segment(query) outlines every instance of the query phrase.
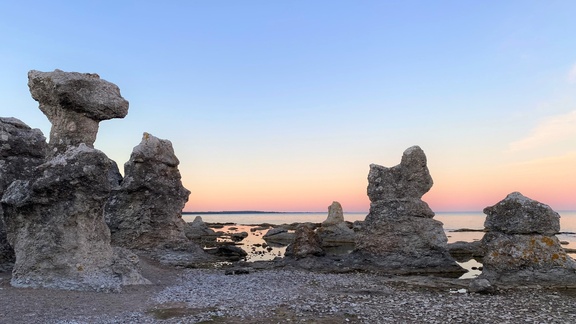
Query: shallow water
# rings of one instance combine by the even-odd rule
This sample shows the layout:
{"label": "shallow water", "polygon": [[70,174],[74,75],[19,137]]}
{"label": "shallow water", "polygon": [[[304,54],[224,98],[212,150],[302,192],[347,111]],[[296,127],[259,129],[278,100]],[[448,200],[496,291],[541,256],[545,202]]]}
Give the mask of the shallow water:
{"label": "shallow water", "polygon": [[[216,231],[231,232],[246,232],[250,235],[240,242],[242,248],[248,252],[247,261],[270,260],[284,255],[286,247],[279,245],[261,245],[266,242],[261,238],[268,230],[249,231],[253,226],[248,225],[268,223],[277,225],[281,224],[302,223],[307,222],[320,223],[326,219],[328,213],[256,213],[252,214],[189,214],[183,215],[183,219],[188,222],[192,222],[196,216],[201,216],[204,222],[213,223],[231,223],[238,224],[225,226],[221,229],[215,229]],[[480,212],[449,212],[447,213],[436,213],[435,219],[441,221],[449,243],[460,241],[470,242],[482,239],[484,232],[453,232],[457,230],[462,229],[483,230],[484,226],[485,215]],[[565,211],[560,213],[561,234],[556,235],[560,241],[564,241],[563,247],[576,249],[576,211]],[[473,278],[479,275],[482,271],[477,269],[483,265],[476,260],[470,260],[465,262],[459,262],[460,265],[470,271],[461,278]],[[364,220],[366,213],[345,213],[344,218],[348,221]],[[349,253],[346,249],[339,253]],[[569,254],[574,258],[576,254]]]}

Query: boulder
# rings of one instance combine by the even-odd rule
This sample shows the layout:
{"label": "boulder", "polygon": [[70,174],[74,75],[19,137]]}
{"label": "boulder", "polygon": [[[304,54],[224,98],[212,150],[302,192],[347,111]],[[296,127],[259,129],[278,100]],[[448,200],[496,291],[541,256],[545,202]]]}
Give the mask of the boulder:
{"label": "boulder", "polygon": [[186,237],[191,240],[200,243],[206,241],[215,241],[218,235],[213,229],[209,228],[207,224],[202,220],[201,216],[196,216],[192,223],[185,223],[185,229],[184,227]]}
{"label": "boulder", "polygon": [[450,254],[458,260],[467,258],[469,259],[475,257],[480,257],[484,256],[484,252],[480,241],[467,242],[465,241],[456,241],[458,242],[448,243],[447,247]]}
{"label": "boulder", "polygon": [[275,243],[283,245],[287,245],[293,242],[295,237],[295,233],[288,232],[287,228],[281,227],[275,227],[277,228],[272,228],[268,230],[266,234],[263,235],[262,239],[269,243]]}
{"label": "boulder", "polygon": [[499,232],[509,234],[533,234],[554,235],[560,232],[560,218],[559,214],[546,205],[526,197],[518,192],[513,192],[504,199],[495,205],[484,209],[484,213],[487,215],[484,226],[488,231]]}
{"label": "boulder", "polygon": [[103,210],[111,190],[111,184],[109,176],[111,163],[105,154],[83,144],[76,147],[70,147],[62,154],[57,155],[35,169],[33,176],[26,180],[16,180],[7,188],[1,201],[3,208],[8,240],[15,250],[16,260],[13,270],[11,284],[17,287],[40,287],[75,290],[118,291],[122,285],[149,283],[139,273],[137,257],[128,251],[113,248],[110,244],[110,232],[104,221]]}
{"label": "boulder", "polygon": [[487,216],[484,224],[487,232],[481,241],[486,254],[483,259],[483,271],[479,278],[488,279],[492,284],[505,285],[511,285],[572,286],[576,285],[576,262],[567,254],[554,234],[559,231],[559,215],[548,206],[526,197],[517,192],[510,194],[503,200],[495,205],[484,209]]}
{"label": "boulder", "polygon": [[47,117],[52,124],[49,143],[53,154],[65,151],[68,146],[76,146],[81,143],[93,148],[100,121],[115,118],[124,118],[128,112],[128,102],[121,96],[119,88],[114,84],[102,79],[96,74],[88,73],[66,72],[59,70],[51,72],[42,72],[33,70],[28,72],[28,85],[33,99],[39,102],[39,108]]}
{"label": "boulder", "polygon": [[181,213],[190,193],[182,184],[181,177],[178,167],[179,161],[175,155],[170,141],[159,139],[145,132],[141,143],[135,147],[128,162],[124,166],[125,175],[119,187],[112,191],[105,208],[106,221],[111,231],[113,245],[134,249],[148,250],[160,248],[179,248],[190,243],[185,232],[186,223],[182,218]]}
{"label": "boulder", "polygon": [[[15,118],[6,118],[0,117],[0,198],[11,183],[16,180],[30,179],[34,173],[34,169],[45,161],[46,154],[48,149],[45,137],[39,129],[33,129],[21,121]],[[15,260],[14,250],[7,241],[2,208],[0,208],[0,271],[7,271],[11,269]]]}
{"label": "boulder", "polygon": [[447,248],[447,238],[443,230],[442,223],[433,219],[434,213],[421,198],[432,186],[433,182],[427,167],[427,159],[421,148],[417,146],[412,146],[405,151],[399,165],[389,168],[372,164],[368,177],[368,195],[371,202],[370,211],[361,227],[356,234],[356,249],[352,254],[358,259],[364,260],[381,271],[401,274],[424,273],[445,274],[451,276],[456,276],[465,272],[450,255]]}
{"label": "boulder", "polygon": [[469,283],[468,290],[470,293],[489,294],[493,294],[496,292],[496,288],[486,279],[478,278],[476,278]]}
{"label": "boulder", "polygon": [[340,203],[334,201],[328,208],[328,217],[317,230],[318,235],[321,239],[322,245],[327,246],[343,243],[355,243],[355,233],[344,220],[342,207]]}
{"label": "boulder", "polygon": [[310,226],[302,225],[296,229],[294,241],[287,247],[285,253],[285,257],[290,258],[299,259],[311,256],[324,256],[325,252],[322,247],[321,239]]}

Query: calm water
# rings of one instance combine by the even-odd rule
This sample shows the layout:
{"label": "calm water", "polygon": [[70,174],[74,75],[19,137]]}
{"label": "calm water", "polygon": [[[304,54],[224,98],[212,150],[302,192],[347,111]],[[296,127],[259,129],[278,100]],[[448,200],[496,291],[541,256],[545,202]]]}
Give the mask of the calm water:
{"label": "calm water", "polygon": [[[327,213],[318,213],[266,213],[244,214],[191,214],[183,215],[183,219],[188,222],[192,222],[196,216],[200,215],[205,222],[214,223],[235,223],[235,226],[226,226],[222,229],[226,232],[240,232],[245,231],[249,233],[248,237],[242,241],[243,247],[249,254],[248,261],[270,260],[277,256],[282,256],[286,248],[281,246],[275,246],[269,251],[260,248],[256,248],[254,244],[263,243],[262,237],[267,230],[251,232],[249,225],[266,223],[273,224],[285,224],[309,222],[320,223],[326,219]],[[480,230],[484,228],[485,213],[477,212],[438,212],[434,218],[442,222],[449,243],[460,241],[470,241],[481,240],[483,232],[454,232],[454,230],[467,228]],[[576,211],[559,211],[560,217],[561,232],[571,232],[557,235],[560,241],[564,241],[564,247],[576,249],[576,227]],[[482,265],[477,260],[471,260],[460,264],[470,271],[462,278],[471,278],[480,274],[480,270],[471,270]],[[348,221],[364,220],[367,213],[345,213],[344,218]],[[576,257],[575,253],[570,256]]]}
{"label": "calm water", "polygon": [[[205,222],[235,223],[241,225],[269,223],[272,224],[288,224],[298,222],[311,222],[320,223],[326,219],[327,213],[321,212],[316,213],[266,213],[244,214],[199,214]],[[484,229],[483,224],[486,216],[481,212],[438,212],[434,218],[442,222],[446,231],[465,228],[476,229]],[[566,212],[558,212],[561,216],[560,220],[562,232],[576,232],[576,211],[568,211]],[[353,222],[357,220],[364,220],[368,213],[344,213],[345,220]],[[198,215],[192,214],[183,215],[184,221],[191,222]]]}

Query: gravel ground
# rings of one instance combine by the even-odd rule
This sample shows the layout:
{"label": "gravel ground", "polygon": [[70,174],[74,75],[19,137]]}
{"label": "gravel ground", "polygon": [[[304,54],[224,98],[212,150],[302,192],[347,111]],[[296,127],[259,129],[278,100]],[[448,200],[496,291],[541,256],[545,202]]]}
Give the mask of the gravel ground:
{"label": "gravel ground", "polygon": [[9,275],[0,276],[0,323],[203,323],[291,323],[295,322],[312,323],[571,323],[576,323],[576,294],[568,290],[518,289],[503,291],[495,295],[482,295],[457,292],[460,287],[455,281],[415,277],[403,278],[361,274],[321,274],[292,269],[259,270],[251,269],[248,274],[226,275],[224,269],[187,269],[179,270],[163,267],[148,260],[142,260],[144,273],[154,284],[127,288],[121,293],[114,294],[60,291],[40,289],[18,289],[8,286]]}

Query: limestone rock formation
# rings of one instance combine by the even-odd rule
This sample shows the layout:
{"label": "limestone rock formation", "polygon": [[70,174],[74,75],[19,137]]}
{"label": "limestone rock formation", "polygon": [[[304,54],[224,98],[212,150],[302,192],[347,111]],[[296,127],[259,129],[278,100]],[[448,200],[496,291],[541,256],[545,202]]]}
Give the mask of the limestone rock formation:
{"label": "limestone rock formation", "polygon": [[65,151],[68,146],[76,146],[82,142],[92,148],[95,141],[100,121],[115,118],[122,118],[126,116],[128,111],[128,103],[120,94],[119,88],[115,85],[100,78],[97,74],[70,72],[65,72],[58,70],[51,72],[42,72],[33,70],[28,73],[28,85],[33,99],[39,102],[39,108],[48,118],[52,125],[49,143],[53,153]]}
{"label": "limestone rock formation", "polygon": [[328,208],[328,218],[322,223],[321,227],[317,229],[317,233],[321,239],[323,245],[332,245],[342,243],[355,243],[355,232],[350,228],[348,226],[344,219],[342,207],[339,202],[334,201]]}
{"label": "limestone rock formation", "polygon": [[411,273],[440,273],[456,275],[465,272],[450,255],[447,249],[447,238],[443,230],[442,223],[433,219],[434,213],[421,198],[432,186],[433,182],[428,170],[426,157],[423,151],[416,145],[405,150],[400,165],[389,168],[377,165],[371,165],[368,177],[368,195],[371,202],[370,211],[366,218],[364,223],[357,233],[355,255],[368,261],[383,271],[406,274]]}
{"label": "limestone rock formation", "polygon": [[185,223],[185,234],[187,238],[198,243],[209,241],[215,241],[218,235],[213,229],[209,228],[207,224],[203,221],[201,216],[196,216],[192,223]]}
{"label": "limestone rock formation", "polygon": [[295,233],[289,232],[287,228],[281,227],[275,227],[277,228],[272,228],[265,233],[262,238],[268,243],[273,243],[281,245],[288,245],[294,241],[295,237]]}
{"label": "limestone rock formation", "polygon": [[503,200],[493,206],[485,208],[484,212],[487,216],[484,224],[487,231],[482,240],[485,255],[483,259],[483,271],[479,278],[487,279],[493,283],[504,285],[527,284],[535,284],[551,286],[567,286],[576,284],[576,263],[570,256],[566,254],[555,234],[559,232],[559,215],[546,205],[526,197],[517,192],[510,194]]}
{"label": "limestone rock formation", "polygon": [[112,234],[112,244],[133,249],[150,250],[160,248],[178,248],[190,242],[185,233],[185,221],[181,218],[181,213],[190,193],[181,183],[181,176],[178,169],[179,161],[175,155],[170,141],[159,139],[145,132],[141,143],[135,147],[128,162],[124,166],[125,176],[120,186],[112,193],[105,210],[106,219]]}
{"label": "limestone rock formation", "polygon": [[305,225],[301,225],[296,228],[294,243],[293,241],[286,249],[285,253],[285,257],[299,259],[304,258],[310,256],[324,256],[326,252],[322,249],[320,237],[317,234],[311,227]]}
{"label": "limestone rock formation", "polygon": [[118,291],[122,285],[148,283],[140,274],[137,263],[139,259],[128,251],[112,248],[110,244],[110,232],[104,221],[103,209],[111,190],[109,174],[111,163],[105,154],[83,144],[76,147],[69,147],[67,151],[54,157],[36,168],[34,176],[27,180],[16,180],[7,188],[1,201],[8,235],[8,240],[14,248],[16,257],[11,284],[17,287],[42,287],[77,290]]}
{"label": "limestone rock formation", "polygon": [[[32,129],[27,125],[21,121],[15,118],[4,118],[0,117],[0,199],[4,192],[13,181],[28,179],[32,176],[35,168],[44,162],[47,150],[47,145],[46,140],[41,131],[37,129]],[[14,251],[8,242],[6,236],[2,208],[0,208],[0,271],[8,270],[13,264],[15,260]]]}

